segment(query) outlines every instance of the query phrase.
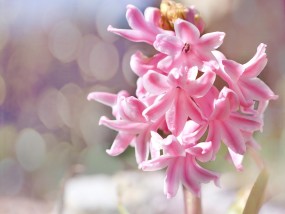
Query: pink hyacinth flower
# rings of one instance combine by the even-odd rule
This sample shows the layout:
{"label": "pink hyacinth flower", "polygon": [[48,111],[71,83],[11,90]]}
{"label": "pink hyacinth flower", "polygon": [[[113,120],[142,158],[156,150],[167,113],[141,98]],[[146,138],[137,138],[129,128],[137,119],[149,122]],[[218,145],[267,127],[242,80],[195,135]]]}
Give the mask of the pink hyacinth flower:
{"label": "pink hyacinth flower", "polygon": [[155,120],[165,114],[165,117],[168,128],[175,136],[179,135],[189,117],[193,120],[199,123],[205,120],[201,111],[190,97],[200,97],[207,93],[212,86],[215,79],[215,72],[207,72],[197,79],[198,71],[198,67],[193,67],[187,70],[184,66],[178,69],[174,68],[167,76],[154,71],[150,71],[143,76],[143,80],[144,88],[151,94],[159,95],[156,99],[153,104],[146,108],[146,110],[142,113],[150,120]]}
{"label": "pink hyacinth flower", "polygon": [[[113,143],[111,148],[107,152],[109,155],[116,156],[120,154],[125,151],[128,146],[134,144],[135,148],[137,162],[140,163],[148,158],[149,148],[150,130],[157,130],[160,124],[160,120],[156,121],[156,123],[150,123],[143,117],[142,113],[146,107],[141,101],[134,97],[128,97],[120,96],[117,101],[117,105],[113,105],[116,109],[116,120],[111,120],[104,116],[100,118],[99,124],[104,125],[110,128],[119,132]],[[89,96],[96,97],[100,95],[100,99],[103,100],[104,98],[101,93],[94,93]],[[106,94],[105,100],[112,95]]]}
{"label": "pink hyacinth flower", "polygon": [[156,36],[157,35],[161,33],[171,35],[174,33],[171,31],[163,30],[160,26],[160,21],[161,17],[160,10],[157,8],[149,7],[145,9],[144,16],[136,7],[132,5],[128,5],[127,7],[126,18],[128,22],[129,26],[133,29],[118,29],[111,26],[108,27],[108,31],[112,32],[121,36],[131,41],[138,42],[145,42],[152,45],[155,40]]}
{"label": "pink hyacinth flower", "polygon": [[197,27],[191,23],[181,19],[177,19],[174,24],[175,35],[163,34],[157,35],[156,39],[153,45],[158,51],[167,55],[164,59],[159,62],[158,67],[161,69],[166,70],[170,67],[174,67],[185,66],[189,67],[196,66],[200,69],[206,64],[210,62],[215,62],[216,60],[212,52],[214,50],[218,48],[222,44],[225,33],[221,32],[217,32],[209,33],[205,34],[200,37],[200,33]]}
{"label": "pink hyacinth flower", "polygon": [[167,167],[165,180],[164,181],[164,192],[168,198],[174,197],[176,195],[180,182],[195,195],[200,196],[201,183],[207,183],[213,180],[218,186],[219,175],[216,173],[203,168],[196,162],[196,157],[201,157],[202,159],[203,155],[207,155],[208,150],[208,146],[198,144],[190,148],[185,149],[179,141],[179,139],[170,134],[166,139],[162,139],[157,133],[152,132],[152,143],[159,144],[158,148],[161,147],[163,151],[163,155],[157,157],[147,161],[141,163],[139,166],[142,170],[147,171],[154,171],[162,169]]}
{"label": "pink hyacinth flower", "polygon": [[257,49],[256,53],[250,61],[242,65],[232,60],[222,59],[221,64],[221,70],[218,74],[228,83],[230,88],[239,96],[240,103],[244,109],[248,109],[253,106],[255,101],[259,101],[265,104],[269,100],[278,98],[270,88],[261,80],[257,77],[261,72],[264,68],[267,62],[267,59],[265,51],[267,46],[264,44],[260,44]]}
{"label": "pink hyacinth flower", "polygon": [[[248,134],[252,135],[256,131],[260,130],[263,124],[260,116],[251,115],[247,115],[242,113],[238,111],[239,104],[237,96],[233,91],[227,88],[223,88],[221,92],[217,95],[217,90],[210,90],[208,94],[201,98],[195,99],[198,105],[202,108],[204,113],[207,115],[208,121],[206,124],[198,124],[194,122],[191,122],[191,126],[187,129],[190,131],[184,131],[182,135],[184,138],[189,136],[193,136],[193,133],[196,133],[198,137],[192,139],[196,139],[204,134],[206,129],[208,129],[207,137],[206,141],[211,141],[213,145],[213,154],[215,155],[219,149],[222,140],[228,148],[235,164],[235,166],[239,167],[238,160],[239,155],[244,155],[246,148],[247,142],[249,141]],[[209,104],[213,102],[213,105]],[[215,158],[213,155],[213,159]]]}

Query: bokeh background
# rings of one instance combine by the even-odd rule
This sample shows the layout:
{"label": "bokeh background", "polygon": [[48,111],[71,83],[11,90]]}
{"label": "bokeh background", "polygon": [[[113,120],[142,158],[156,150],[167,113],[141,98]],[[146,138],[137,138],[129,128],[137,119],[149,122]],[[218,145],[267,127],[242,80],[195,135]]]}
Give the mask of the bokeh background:
{"label": "bokeh background", "polygon": [[[131,148],[125,154],[115,158],[109,156],[104,152],[112,143],[115,133],[104,127],[97,126],[100,115],[110,115],[111,111],[103,105],[86,101],[87,93],[95,91],[117,92],[124,89],[134,94],[136,83],[136,77],[132,72],[129,65],[130,56],[138,49],[148,54],[153,53],[153,49],[144,44],[132,43],[106,31],[109,24],[119,28],[129,28],[125,19],[126,5],[131,3],[143,10],[148,6],[158,6],[161,1],[149,0],[103,0],[52,0],[48,1],[26,0],[0,0],[0,210],[12,200],[16,203],[27,205],[29,200],[40,202],[40,208],[48,204],[46,211],[57,201],[61,199],[63,182],[74,174],[74,169],[80,167],[80,173],[87,175],[113,175],[118,172],[137,169]],[[280,207],[284,201],[284,186],[282,182],[285,178],[285,142],[284,119],[285,77],[285,0],[270,1],[266,0],[183,0],[186,5],[196,5],[206,23],[206,31],[226,31],[226,37],[221,49],[227,57],[243,63],[253,56],[259,43],[266,43],[269,62],[261,77],[280,96],[279,100],[271,102],[265,116],[264,132],[255,137],[262,146],[260,153],[270,172],[270,199]],[[215,167],[234,174],[233,184],[243,184],[254,180],[259,170],[250,158],[246,158],[245,172],[237,175],[233,168],[224,164],[222,158]]]}

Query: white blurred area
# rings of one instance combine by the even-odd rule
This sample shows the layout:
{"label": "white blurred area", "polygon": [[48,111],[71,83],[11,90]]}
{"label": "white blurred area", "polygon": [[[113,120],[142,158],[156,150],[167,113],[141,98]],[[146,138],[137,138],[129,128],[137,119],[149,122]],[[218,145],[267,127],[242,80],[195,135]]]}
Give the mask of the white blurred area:
{"label": "white blurred area", "polygon": [[[126,5],[132,3],[143,11],[146,6],[158,6],[160,2],[155,0],[104,0],[54,0],[48,1],[26,0],[0,0],[0,213],[40,213],[56,213],[62,201],[66,209],[86,206],[105,205],[99,201],[108,198],[106,206],[112,207],[110,213],[116,213],[120,195],[117,186],[123,186],[124,195],[121,202],[131,210],[135,210],[135,203],[141,209],[141,213],[152,213],[145,205],[149,204],[160,213],[165,213],[166,207],[158,207],[157,204],[163,203],[171,209],[181,205],[181,194],[173,201],[166,201],[162,191],[163,183],[162,174],[147,174],[138,172],[132,149],[118,157],[110,157],[104,151],[109,148],[116,133],[98,125],[99,116],[106,115],[111,117],[111,110],[100,104],[86,100],[87,94],[92,91],[106,91],[115,93],[123,89],[134,94],[136,77],[132,72],[129,65],[130,56],[138,49],[147,54],[151,54],[153,50],[142,43],[134,44],[106,31],[108,24],[120,28],[128,28],[125,18]],[[284,110],[285,30],[285,10],[284,1],[252,0],[188,0],[183,2],[188,5],[195,5],[206,22],[206,31],[226,31],[226,37],[221,49],[230,58],[240,62],[245,62],[255,53],[257,45],[262,42],[268,44],[269,63],[262,77],[281,98],[270,104],[263,133],[256,136],[263,148],[261,154],[268,164],[271,174],[270,191],[274,193],[273,205],[283,204],[285,188],[280,186],[285,177],[283,164],[285,147]],[[248,174],[238,175],[242,183],[234,179],[234,188],[253,181],[257,171],[255,166],[249,161]],[[73,178],[70,174],[73,166],[78,164],[84,167],[82,177]],[[223,165],[224,161],[219,161],[220,167],[226,167],[231,172],[236,173],[233,169]],[[155,191],[156,199],[152,200],[152,191]],[[134,204],[130,204],[130,200],[137,200]],[[65,214],[73,213],[65,210]],[[228,207],[222,206],[222,211]],[[104,208],[102,213],[108,213]]]}

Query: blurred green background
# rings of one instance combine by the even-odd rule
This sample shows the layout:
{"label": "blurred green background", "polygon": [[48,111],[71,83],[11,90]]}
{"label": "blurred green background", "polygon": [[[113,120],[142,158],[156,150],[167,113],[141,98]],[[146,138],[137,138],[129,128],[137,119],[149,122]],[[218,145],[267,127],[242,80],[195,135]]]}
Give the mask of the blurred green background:
{"label": "blurred green background", "polygon": [[[98,121],[101,115],[110,115],[111,110],[100,104],[86,101],[87,93],[94,91],[107,91],[115,93],[123,89],[134,93],[137,78],[131,71],[129,64],[130,55],[139,49],[146,53],[151,53],[152,49],[146,45],[132,43],[106,31],[109,24],[119,28],[129,28],[125,19],[126,4],[131,3],[143,10],[148,6],[158,6],[160,2],[151,0],[104,0],[52,0],[48,1],[26,0],[0,0],[0,197],[21,196],[53,201],[57,196],[62,180],[70,173],[72,166],[80,164],[86,174],[110,174],[127,169],[136,169],[135,159],[132,150],[119,157],[109,157],[104,151],[109,148],[116,133],[98,125]],[[259,43],[266,43],[269,62],[261,77],[280,97],[278,101],[271,102],[265,116],[264,132],[256,136],[257,141],[262,145],[261,156],[268,166],[271,175],[270,186],[273,195],[277,197],[281,194],[279,201],[284,199],[284,186],[282,182],[285,178],[284,170],[285,158],[284,104],[285,90],[285,1],[251,0],[191,0],[183,2],[187,5],[196,5],[206,23],[206,31],[226,31],[225,41],[221,48],[228,58],[244,63],[253,56]],[[238,175],[233,182],[245,183],[256,176],[258,169],[250,158],[246,158],[245,172]],[[228,171],[236,173],[232,167],[225,164],[222,158],[213,164],[218,170],[225,166]]]}

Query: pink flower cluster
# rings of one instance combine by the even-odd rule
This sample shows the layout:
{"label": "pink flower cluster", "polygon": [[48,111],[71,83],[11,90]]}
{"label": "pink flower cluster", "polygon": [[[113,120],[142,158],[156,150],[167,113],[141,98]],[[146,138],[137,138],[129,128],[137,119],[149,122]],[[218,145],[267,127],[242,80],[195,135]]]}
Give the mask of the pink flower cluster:
{"label": "pink flower cluster", "polygon": [[[220,51],[216,50],[222,43],[225,35],[222,31],[202,34],[204,26],[202,19],[197,19],[197,11],[192,8],[187,8],[185,19],[177,18],[173,23],[173,30],[162,28],[161,19],[162,13],[158,8],[148,7],[143,14],[135,7],[130,4],[127,9],[126,17],[131,29],[118,29],[110,26],[108,30],[134,42],[144,42],[154,47],[158,51],[154,56],[148,57],[138,51],[131,58],[131,68],[138,77],[137,84],[136,96],[130,96],[125,90],[115,94],[100,92],[93,92],[88,95],[88,100],[95,100],[111,107],[115,120],[103,116],[99,123],[119,132],[107,154],[115,156],[125,151],[128,146],[133,146],[139,168],[145,171],[153,171],[167,168],[164,184],[164,192],[168,198],[175,196],[180,182],[196,195],[200,194],[201,183],[212,181],[218,184],[219,174],[199,166],[199,162],[213,161],[223,142],[227,148],[229,155],[234,165],[238,170],[242,170],[242,160],[247,147],[258,147],[253,138],[253,133],[262,130],[263,122],[263,114],[269,100],[278,98],[266,84],[257,77],[267,64],[266,44],[260,44],[255,55],[246,64],[240,64],[232,60],[227,59]],[[217,86],[216,81],[218,77],[222,83]]]}

